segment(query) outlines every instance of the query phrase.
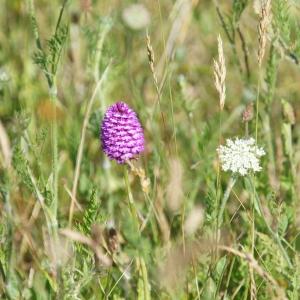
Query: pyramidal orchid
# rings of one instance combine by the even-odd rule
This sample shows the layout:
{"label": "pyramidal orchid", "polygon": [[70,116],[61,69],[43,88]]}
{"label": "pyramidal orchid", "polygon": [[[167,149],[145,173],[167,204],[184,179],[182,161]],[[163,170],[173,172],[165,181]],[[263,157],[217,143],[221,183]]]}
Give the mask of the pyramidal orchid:
{"label": "pyramidal orchid", "polygon": [[100,136],[102,144],[102,148],[104,152],[110,159],[115,160],[120,164],[124,164],[127,161],[134,158],[139,154],[144,151],[144,136],[143,129],[135,112],[124,102],[117,102],[108,108],[104,116],[101,126],[101,131]]}

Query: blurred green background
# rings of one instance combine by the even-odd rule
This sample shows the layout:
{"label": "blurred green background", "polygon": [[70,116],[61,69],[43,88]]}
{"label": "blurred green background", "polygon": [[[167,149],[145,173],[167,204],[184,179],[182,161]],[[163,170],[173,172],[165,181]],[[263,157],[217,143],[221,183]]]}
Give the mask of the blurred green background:
{"label": "blurred green background", "polygon": [[[300,160],[299,126],[300,38],[299,24],[300,8],[298,1],[272,0],[272,19],[267,36],[267,46],[262,68],[258,67],[257,59],[260,1],[162,0],[146,1],[96,0],[66,1],[60,24],[67,29],[66,40],[61,47],[61,54],[56,75],[57,101],[53,106],[37,48],[30,12],[31,1],[2,0],[0,4],[0,155],[1,275],[0,287],[3,299],[142,299],[177,299],[250,299],[250,285],[256,280],[256,299],[271,299],[269,280],[257,273],[252,277],[247,261],[232,255],[199,250],[197,243],[203,239],[205,245],[214,235],[219,195],[225,191],[229,177],[226,173],[219,176],[216,148],[226,137],[245,136],[245,126],[241,118],[245,107],[260,98],[258,130],[258,141],[269,153],[263,161],[264,170],[256,178],[257,188],[269,222],[285,241],[293,260],[294,270],[287,266],[259,217],[256,224],[257,244],[254,256],[284,291],[289,299],[298,299],[299,271],[298,205]],[[96,268],[93,250],[76,242],[68,253],[60,243],[53,246],[59,257],[62,270],[54,271],[57,263],[51,254],[44,216],[37,204],[37,189],[50,207],[52,202],[52,160],[51,123],[56,115],[58,127],[58,228],[67,228],[76,160],[86,108],[103,73],[105,77],[95,99],[88,122],[77,191],[73,230],[90,237],[93,224],[100,224],[103,231],[112,224],[118,233],[119,250],[110,269]],[[137,210],[144,217],[150,216],[145,229],[141,234],[137,233],[127,202],[128,186],[124,180],[125,167],[107,160],[102,152],[99,137],[100,122],[107,107],[120,99],[135,108],[145,131],[146,149],[136,164],[144,170],[150,183],[149,192],[145,197],[139,177],[129,173],[129,183]],[[221,235],[227,243],[245,251],[251,248],[251,222],[249,218],[251,193],[244,181],[240,179],[228,205],[226,223]],[[51,56],[49,42],[55,31],[63,1],[35,0],[34,7],[42,48]],[[225,109],[221,112],[213,75],[213,58],[217,58],[217,36],[222,36],[227,70]],[[201,213],[196,216],[200,226],[189,236],[185,236],[184,223],[189,214],[195,210]],[[147,32],[154,55],[154,69],[160,93],[160,105],[147,53]],[[255,136],[255,116],[249,123],[249,134]],[[44,62],[51,66],[48,56]],[[186,243],[186,252],[180,251]]]}

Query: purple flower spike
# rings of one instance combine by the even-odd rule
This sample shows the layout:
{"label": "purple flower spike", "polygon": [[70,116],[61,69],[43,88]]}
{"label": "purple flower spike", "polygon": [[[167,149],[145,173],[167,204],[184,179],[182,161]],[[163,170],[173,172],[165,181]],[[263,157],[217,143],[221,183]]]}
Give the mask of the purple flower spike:
{"label": "purple flower spike", "polygon": [[135,112],[124,102],[117,102],[108,108],[104,116],[101,127],[101,137],[103,152],[111,159],[115,159],[120,165],[133,158],[138,154],[144,151],[144,134],[139,120]]}

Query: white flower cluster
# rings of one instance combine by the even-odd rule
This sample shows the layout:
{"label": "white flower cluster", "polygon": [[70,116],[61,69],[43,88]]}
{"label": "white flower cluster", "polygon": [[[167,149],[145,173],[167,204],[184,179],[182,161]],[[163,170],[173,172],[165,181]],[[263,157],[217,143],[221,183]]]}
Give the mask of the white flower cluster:
{"label": "white flower cluster", "polygon": [[221,145],[217,150],[221,163],[223,171],[232,171],[233,173],[237,173],[243,176],[247,175],[250,171],[257,172],[261,170],[260,162],[259,160],[261,156],[265,155],[263,148],[257,146],[253,138],[246,139],[242,139],[236,138],[235,140],[227,139],[226,141],[226,145],[224,146]]}

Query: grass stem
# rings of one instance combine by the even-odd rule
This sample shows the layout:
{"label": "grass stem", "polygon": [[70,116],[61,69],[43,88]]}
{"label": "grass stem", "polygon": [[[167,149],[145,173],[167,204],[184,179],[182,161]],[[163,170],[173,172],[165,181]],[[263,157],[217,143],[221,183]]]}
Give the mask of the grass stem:
{"label": "grass stem", "polygon": [[81,132],[81,136],[76,159],[76,163],[73,182],[72,193],[71,202],[69,212],[69,228],[70,226],[71,228],[74,211],[76,196],[79,178],[80,172],[81,163],[83,154],[84,145],[86,132],[90,116],[92,108],[98,92],[104,80],[107,76],[108,72],[109,72],[110,64],[109,64],[104,71],[101,77],[98,81],[95,88],[91,98],[90,99],[87,105],[85,113],[82,127]]}
{"label": "grass stem", "polygon": [[231,192],[236,182],[237,178],[234,176],[232,176],[229,181],[225,192],[222,199],[219,211],[218,218],[218,224],[219,228],[220,228],[223,222],[224,215],[224,211]]}

